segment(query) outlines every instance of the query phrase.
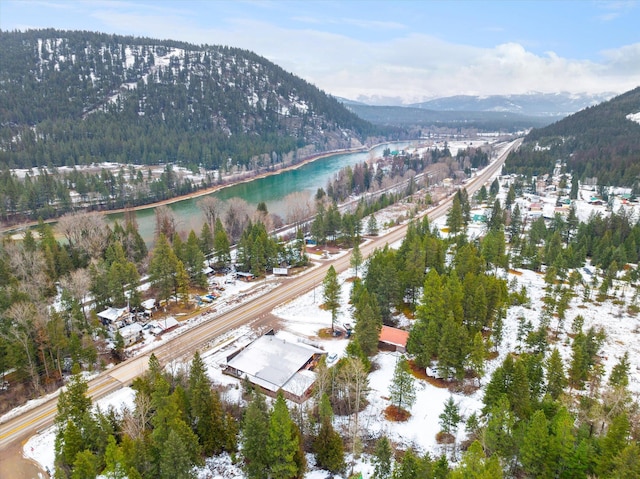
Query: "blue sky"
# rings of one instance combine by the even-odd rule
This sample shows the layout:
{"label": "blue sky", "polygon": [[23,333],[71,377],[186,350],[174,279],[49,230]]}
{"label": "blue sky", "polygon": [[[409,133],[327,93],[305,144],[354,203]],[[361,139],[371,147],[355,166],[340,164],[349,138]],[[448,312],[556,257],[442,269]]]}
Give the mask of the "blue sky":
{"label": "blue sky", "polygon": [[127,1],[38,0],[28,1],[0,0],[0,27],[4,30],[40,28],[78,29],[233,46],[252,50],[332,94],[379,104],[412,103],[435,97],[462,94],[503,94],[566,91],[574,93],[622,92],[640,85],[640,2],[636,1],[376,1],[354,0],[330,1]]}

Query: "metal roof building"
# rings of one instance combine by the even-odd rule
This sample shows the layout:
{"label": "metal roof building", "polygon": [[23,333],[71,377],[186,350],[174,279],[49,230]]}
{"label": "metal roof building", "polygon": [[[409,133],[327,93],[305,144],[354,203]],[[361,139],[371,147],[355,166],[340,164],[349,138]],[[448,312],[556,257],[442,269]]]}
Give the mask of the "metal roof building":
{"label": "metal roof building", "polygon": [[282,390],[289,399],[299,401],[303,400],[315,381],[315,373],[311,370],[318,358],[327,352],[298,340],[293,336],[286,338],[268,332],[228,358],[225,372],[239,378],[247,377],[252,383],[259,386],[267,392],[275,393]]}

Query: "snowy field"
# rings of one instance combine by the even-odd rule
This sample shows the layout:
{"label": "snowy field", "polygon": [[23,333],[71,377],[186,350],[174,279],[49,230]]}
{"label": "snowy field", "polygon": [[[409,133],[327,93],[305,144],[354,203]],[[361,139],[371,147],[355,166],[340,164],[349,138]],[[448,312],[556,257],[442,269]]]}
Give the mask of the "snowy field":
{"label": "snowy field", "polygon": [[[436,387],[425,381],[416,380],[416,400],[408,420],[401,423],[390,422],[384,419],[383,411],[389,406],[389,388],[398,357],[397,353],[381,352],[373,359],[375,367],[369,378],[368,406],[360,415],[360,433],[372,439],[385,434],[398,448],[412,447],[421,453],[429,452],[433,458],[445,453],[453,462],[460,457],[455,447],[438,445],[435,435],[440,431],[439,418],[446,402],[451,396],[465,419],[482,408],[483,387],[470,395],[455,393]],[[634,292],[621,284],[612,290],[615,297],[602,303],[584,301],[579,287],[568,311],[564,329],[570,331],[573,320],[578,314],[585,318],[583,330],[593,327],[605,329],[606,339],[600,355],[604,368],[606,381],[612,368],[627,350],[630,362],[630,381],[629,388],[637,399],[640,394],[640,317],[628,315],[626,306]],[[315,289],[274,310],[274,314],[281,319],[283,332],[308,338],[332,355],[344,356],[348,340],[343,337],[324,339],[318,337],[319,330],[331,326],[331,313],[322,309],[322,286],[318,285]],[[503,338],[497,358],[487,362],[485,375],[482,382],[484,386],[508,353],[518,349],[518,318],[525,317],[536,328],[541,316],[545,284],[543,275],[525,270],[516,273],[498,272],[509,281],[516,280],[519,288],[525,286],[531,301],[529,305],[509,308],[504,324]],[[241,388],[237,380],[222,374],[222,370],[230,353],[254,340],[260,334],[246,326],[217,339],[210,349],[202,354],[212,381],[221,387],[223,401],[241,401]],[[50,428],[29,439],[24,448],[24,454],[49,470],[53,470],[54,429]],[[243,474],[227,454],[210,460],[197,472],[200,479],[244,478]],[[354,272],[350,270],[338,276],[342,286],[341,305],[338,324],[354,323],[348,303],[351,282]],[[102,411],[111,406],[118,408],[133,405],[133,392],[129,387],[97,402]],[[550,345],[559,349],[566,366],[571,355],[571,341],[565,333],[560,333],[558,340]],[[257,294],[242,291],[246,284],[238,282],[237,286],[229,288],[226,297],[218,300],[217,314],[224,312],[223,304],[242,294]],[[362,472],[365,479],[373,478],[373,469],[367,455],[355,459],[354,470]],[[586,220],[592,212],[606,213],[605,207],[589,205],[579,200],[577,210],[580,219]],[[314,469],[313,456],[308,455],[309,470],[304,479],[325,479],[328,472]],[[381,212],[375,215],[383,233],[383,223],[392,219],[390,212]],[[456,445],[465,439],[464,423],[460,423],[456,436]],[[410,327],[411,322],[403,317],[397,318],[401,326]],[[337,428],[345,427],[346,418],[336,417]],[[433,222],[439,229],[444,226],[445,218]],[[482,228],[475,225],[475,234],[479,234]],[[347,464],[351,464],[351,456],[346,456]],[[587,191],[581,191],[581,197],[587,196]],[[141,351],[152,346],[142,345]],[[552,203],[547,199],[541,199],[543,203]],[[555,318],[550,329],[555,330]],[[637,215],[635,208],[631,213]]]}
{"label": "snowy field", "polygon": [[[408,421],[399,423],[383,420],[383,411],[389,404],[389,388],[396,362],[399,357],[397,353],[381,352],[374,359],[376,370],[369,375],[368,407],[360,414],[360,431],[370,437],[385,435],[400,448],[412,447],[418,451],[436,456],[446,453],[453,461],[458,456],[451,446],[446,450],[436,442],[435,436],[440,429],[439,417],[446,401],[452,396],[465,418],[481,409],[483,389],[469,396],[453,393],[416,379],[416,400]],[[574,317],[580,313],[585,319],[584,329],[594,326],[604,328],[607,338],[601,354],[606,376],[625,351],[629,351],[631,367],[630,390],[635,394],[640,394],[640,318],[628,316],[623,308],[608,301],[601,304],[589,302],[587,307],[582,307],[581,295],[572,301],[572,309],[568,312],[565,329],[569,329]],[[320,308],[322,292],[319,287],[293,301],[276,309],[274,313],[283,320],[283,331],[310,338],[328,352],[343,356],[348,340],[343,338],[321,339],[317,336],[318,331],[331,325],[330,313]],[[544,285],[543,275],[524,270],[521,275],[508,274],[508,280],[514,278],[530,292],[531,304],[530,308],[519,306],[510,308],[504,326],[504,337],[497,358],[487,363],[487,372],[481,384],[485,385],[494,369],[501,364],[506,354],[518,347],[517,334],[518,317],[524,316],[536,326],[543,305]],[[211,379],[223,388],[222,396],[225,401],[241,401],[241,389],[237,380],[222,374],[222,368],[226,363],[226,355],[256,338],[257,333],[246,327],[231,332],[217,340],[212,349],[202,354]],[[24,455],[53,470],[53,452],[54,430],[50,428],[34,437],[25,444]],[[207,460],[207,465],[199,471],[199,478],[243,478],[239,469],[232,464],[228,456]],[[97,402],[100,408],[132,406],[133,392],[129,387],[124,389]],[[342,304],[339,322],[353,322],[347,302],[352,282],[345,281],[353,275],[353,271],[347,271],[339,276],[342,286]],[[364,455],[356,461],[355,470],[362,472],[365,479],[371,478],[373,469]],[[566,360],[570,357],[570,341],[562,333],[555,345]],[[304,478],[309,479],[326,478],[326,472],[311,470]],[[465,438],[464,426],[461,422],[457,432],[457,445]],[[346,419],[337,417],[337,427]],[[309,457],[310,466],[314,458]]]}

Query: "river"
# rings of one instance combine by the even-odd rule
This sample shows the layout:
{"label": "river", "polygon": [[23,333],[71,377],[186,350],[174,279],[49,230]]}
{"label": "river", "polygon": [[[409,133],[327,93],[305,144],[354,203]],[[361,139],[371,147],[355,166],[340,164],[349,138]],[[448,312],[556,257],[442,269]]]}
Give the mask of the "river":
{"label": "river", "polygon": [[[297,168],[220,189],[206,196],[214,196],[225,201],[235,197],[241,198],[254,206],[261,202],[265,202],[270,213],[278,214],[286,220],[287,211],[284,198],[292,192],[301,191],[308,192],[311,197],[320,188],[326,188],[327,183],[340,169],[380,156],[385,148],[397,150],[406,148],[413,143],[407,142],[381,144],[369,151],[331,155],[305,164]],[[174,202],[168,206],[175,214],[178,231],[188,231],[192,229],[199,235],[204,219],[204,215],[197,202],[204,196]],[[141,236],[149,247],[153,245],[155,228],[155,207],[136,211],[136,219]],[[124,213],[107,214],[108,222],[123,221]]]}

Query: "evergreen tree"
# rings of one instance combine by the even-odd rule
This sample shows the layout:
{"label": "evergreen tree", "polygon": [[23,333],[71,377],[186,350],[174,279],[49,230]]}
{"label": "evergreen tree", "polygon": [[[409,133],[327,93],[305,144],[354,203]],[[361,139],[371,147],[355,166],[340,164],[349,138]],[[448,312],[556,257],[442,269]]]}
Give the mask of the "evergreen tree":
{"label": "evergreen tree", "polygon": [[632,443],[627,446],[618,454],[614,460],[613,467],[609,477],[613,479],[640,479],[640,446],[636,443]]}
{"label": "evergreen tree", "polygon": [[569,195],[570,199],[574,200],[578,198],[579,186],[578,178],[577,175],[572,175],[571,188]]}
{"label": "evergreen tree", "polygon": [[318,434],[313,441],[313,448],[317,463],[321,468],[325,469],[334,474],[341,472],[345,467],[344,449],[342,439],[338,433],[334,429],[329,418],[322,421]]}
{"label": "evergreen tree", "polygon": [[425,279],[422,297],[416,311],[416,320],[410,332],[407,344],[407,351],[414,356],[417,364],[422,367],[426,367],[430,366],[432,358],[437,355],[440,338],[440,329],[447,310],[444,301],[443,287],[441,278],[436,270],[432,269],[427,274]]}
{"label": "evergreen tree", "polygon": [[465,369],[465,365],[468,353],[468,336],[466,330],[463,325],[458,324],[454,318],[452,313],[450,313],[443,325],[442,330],[441,337],[438,348],[438,370],[441,376],[445,378],[455,377],[459,380],[463,380]]}
{"label": "evergreen tree", "polygon": [[[184,470],[185,464],[192,465],[201,462],[201,450],[198,437],[186,422],[188,412],[184,409],[186,400],[181,387],[176,388],[174,392],[170,394],[170,385],[164,377],[160,377],[155,380],[152,395],[151,405],[155,412],[151,420],[153,428],[151,436],[153,440],[152,449],[152,461],[155,468],[154,473],[159,476],[170,477],[168,474]],[[171,452],[166,451],[172,433],[178,437],[173,439],[174,447],[184,451],[184,462],[179,462],[174,466],[170,465]]]}
{"label": "evergreen tree", "polygon": [[397,361],[395,368],[394,373],[390,387],[390,397],[391,403],[399,409],[410,409],[413,405],[416,399],[414,378],[410,371],[408,361],[403,357]]}
{"label": "evergreen tree", "polygon": [[217,217],[214,230],[214,240],[213,251],[217,266],[229,265],[231,261],[231,251],[230,242],[221,220]]}
{"label": "evergreen tree", "polygon": [[[115,243],[110,247],[112,256],[110,265],[107,276],[107,286],[110,297],[114,306],[124,306],[128,303],[133,306],[139,303],[139,295],[137,288],[139,285],[139,275],[135,265],[127,260],[125,256],[121,243]],[[104,283],[100,287],[105,288]]]}
{"label": "evergreen tree", "polygon": [[453,237],[457,236],[463,229],[463,212],[459,197],[455,196],[453,200],[452,205],[447,214],[446,225],[449,230],[449,234]]}
{"label": "evergreen tree", "polygon": [[[91,399],[87,396],[88,386],[86,381],[79,375],[74,375],[70,379],[65,390],[60,391],[57,406],[57,413],[54,421],[56,425],[55,452],[55,460],[56,468],[63,477],[69,477],[79,453],[95,444],[97,437],[91,437],[91,431],[95,428],[94,419],[91,414]],[[85,457],[83,461],[89,458]]]}
{"label": "evergreen tree", "polygon": [[376,236],[379,234],[379,230],[377,222],[375,215],[371,214],[368,221],[367,226],[367,234],[371,236]]}
{"label": "evergreen tree", "polygon": [[204,454],[210,456],[221,453],[227,443],[227,436],[222,409],[218,396],[211,388],[210,382],[207,376],[204,364],[198,352],[196,352],[192,360],[189,378],[188,396],[190,409],[189,416],[192,428],[197,435]]}
{"label": "evergreen tree", "polygon": [[528,419],[531,412],[531,401],[532,403],[530,383],[524,361],[525,360],[520,359],[515,362],[514,367],[512,381],[509,388],[509,396],[512,408],[514,412],[519,419]]}
{"label": "evergreen tree", "polygon": [[296,477],[304,471],[298,471],[298,466],[295,459],[299,446],[298,439],[294,434],[293,424],[284,398],[280,392],[277,398],[269,418],[269,430],[266,439],[266,455],[268,463],[268,476],[272,479],[290,479]]}
{"label": "evergreen tree", "polygon": [[487,263],[492,265],[497,269],[499,267],[506,268],[508,265],[508,259],[506,255],[506,249],[504,233],[502,229],[493,229],[488,232],[482,240],[482,248],[481,249],[483,257]]}
{"label": "evergreen tree", "polygon": [[422,240],[417,234],[410,235],[411,226],[397,255],[399,262],[397,267],[402,284],[402,291],[404,291],[404,296],[408,296],[411,306],[415,306],[417,291],[423,286],[425,277],[425,264],[427,263],[426,250]]}
{"label": "evergreen tree", "polygon": [[350,259],[350,265],[354,270],[354,274],[357,278],[358,274],[358,269],[362,264],[363,260],[363,256],[360,250],[359,243],[358,239],[356,239],[352,251]]}
{"label": "evergreen tree", "polygon": [[174,254],[180,261],[184,262],[185,254],[185,245],[179,233],[177,231],[173,234],[173,238],[167,238],[170,239]]}
{"label": "evergreen tree", "polygon": [[174,282],[174,291],[177,297],[185,306],[188,305],[189,299],[189,277],[187,272],[182,262],[178,260]]}
{"label": "evergreen tree", "polygon": [[105,453],[105,468],[103,472],[107,477],[109,479],[125,479],[127,476],[124,465],[124,457],[123,453],[117,444],[114,436],[110,435],[108,438],[107,447]]}
{"label": "evergreen tree", "polygon": [[207,259],[211,257],[214,251],[214,236],[212,232],[208,222],[205,221],[202,227],[199,239],[199,245],[201,250]]}
{"label": "evergreen tree", "polygon": [[573,352],[569,370],[569,382],[571,386],[578,389],[582,389],[587,379],[590,367],[590,358],[587,349],[587,336],[581,332],[574,337],[572,347]]}
{"label": "evergreen tree", "polygon": [[573,430],[575,421],[566,408],[561,407],[556,413],[551,422],[551,432],[549,448],[548,454],[549,458],[550,470],[555,477],[562,477],[565,472],[571,455],[576,448]]}
{"label": "evergreen tree", "polygon": [[374,465],[374,477],[378,479],[390,479],[392,469],[393,453],[389,440],[386,436],[382,436],[376,443],[374,454],[372,461]]}
{"label": "evergreen tree", "polygon": [[158,289],[159,295],[162,301],[167,301],[174,291],[179,261],[166,238],[163,234],[160,234],[153,252],[149,268],[149,275],[152,286]]}
{"label": "evergreen tree", "polygon": [[442,431],[447,434],[453,434],[456,432],[458,425],[462,420],[459,410],[459,406],[455,402],[451,395],[445,404],[443,412],[439,416],[439,423]]}
{"label": "evergreen tree", "polygon": [[397,263],[395,251],[386,245],[383,249],[377,249],[368,260],[367,266],[367,270],[364,283],[369,293],[375,297],[384,323],[387,324],[392,321],[392,308],[400,303],[402,299],[401,294],[399,276],[396,266]]}
{"label": "evergreen tree", "polygon": [[524,436],[521,448],[521,461],[526,472],[532,477],[541,478],[546,477],[550,477],[550,470],[553,466],[550,462],[549,446],[550,440],[548,430],[548,423],[543,411],[538,409],[533,415],[529,423]]}
{"label": "evergreen tree", "polygon": [[63,429],[58,431],[56,438],[56,457],[55,461],[56,469],[61,470],[61,475],[66,476],[75,462],[78,454],[83,450],[84,444],[81,429],[73,422],[69,420]]}
{"label": "evergreen tree", "polygon": [[425,464],[414,451],[414,450],[410,448],[405,453],[401,460],[396,462],[393,472],[392,479],[421,479],[424,477],[429,477],[428,472],[425,467]]}
{"label": "evergreen tree", "polygon": [[242,454],[244,458],[244,471],[249,479],[262,479],[269,464],[269,458],[265,441],[269,434],[269,416],[263,394],[255,391],[252,400],[248,406],[243,420],[242,437]]}
{"label": "evergreen tree", "polygon": [[490,231],[498,231],[503,229],[505,222],[505,215],[500,203],[501,202],[497,199],[493,203],[492,211],[487,221],[487,226]]}
{"label": "evergreen tree", "polygon": [[492,197],[494,197],[499,193],[500,187],[499,183],[497,178],[495,178],[491,184],[490,186],[489,193]]}
{"label": "evergreen tree", "polygon": [[85,450],[78,453],[73,464],[73,471],[71,475],[71,479],[93,479],[97,476],[99,460],[91,450]]}
{"label": "evergreen tree", "polygon": [[487,415],[487,424],[484,433],[484,441],[485,447],[490,455],[496,454],[505,460],[509,460],[515,452],[516,448],[516,441],[514,434],[516,420],[506,395],[502,395],[494,405],[490,409]]}
{"label": "evergreen tree", "polygon": [[311,234],[314,239],[318,245],[326,243],[326,220],[325,218],[326,212],[322,202],[318,202],[318,204],[315,218],[311,225]]}
{"label": "evergreen tree", "polygon": [[481,332],[477,332],[474,336],[469,358],[470,367],[478,378],[479,379],[484,377],[486,357],[487,353],[483,337]]}
{"label": "evergreen tree", "polygon": [[629,383],[629,373],[630,369],[629,356],[628,351],[625,351],[619,362],[615,364],[611,372],[609,379],[609,384],[615,387],[627,387]]}
{"label": "evergreen tree", "polygon": [[487,458],[481,444],[476,439],[463,455],[459,466],[450,473],[450,479],[501,479],[503,476],[503,471],[497,456],[493,456]]}
{"label": "evergreen tree", "polygon": [[616,461],[616,458],[628,444],[628,438],[630,426],[627,415],[624,413],[613,418],[606,435],[599,441],[600,449],[600,453],[597,462],[596,471],[602,478],[610,472]]}
{"label": "evergreen tree", "polygon": [[91,400],[87,395],[88,389],[88,385],[85,379],[81,375],[77,374],[70,378],[65,389],[60,391],[57,406],[57,414],[55,419],[56,425],[65,424],[69,421],[73,422],[76,426],[80,426],[84,421],[90,412],[91,404]]}
{"label": "evergreen tree", "polygon": [[189,459],[189,452],[183,440],[177,432],[171,430],[166,440],[162,445],[161,449],[160,466],[160,479],[191,479],[197,477],[196,473]]}
{"label": "evergreen tree", "polygon": [[357,300],[354,315],[356,320],[355,327],[355,340],[359,343],[360,347],[365,355],[370,356],[374,355],[378,350],[379,337],[382,326],[382,319],[374,296],[370,295],[365,287]]}
{"label": "evergreen tree", "polygon": [[557,348],[554,348],[546,363],[546,375],[547,385],[546,389],[548,394],[555,400],[561,395],[568,383],[565,374],[561,356]]}
{"label": "evergreen tree", "polygon": [[332,331],[334,331],[335,323],[340,307],[340,301],[341,291],[336,272],[332,264],[328,270],[323,282],[323,293],[324,305],[331,313],[332,326]]}
{"label": "evergreen tree", "polygon": [[321,425],[325,421],[329,421],[329,422],[333,421],[334,414],[329,397],[326,393],[322,393],[322,394],[318,408],[318,418]]}
{"label": "evergreen tree", "polygon": [[203,271],[205,256],[200,247],[200,243],[194,231],[191,230],[184,248],[184,264],[190,279],[193,284],[206,289],[207,283],[207,279]]}

